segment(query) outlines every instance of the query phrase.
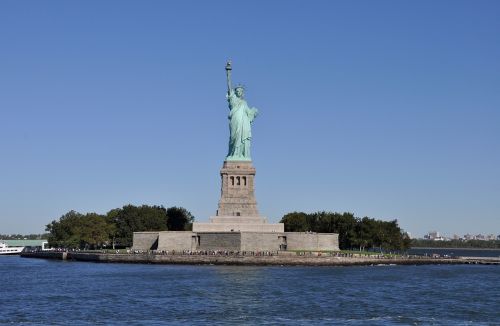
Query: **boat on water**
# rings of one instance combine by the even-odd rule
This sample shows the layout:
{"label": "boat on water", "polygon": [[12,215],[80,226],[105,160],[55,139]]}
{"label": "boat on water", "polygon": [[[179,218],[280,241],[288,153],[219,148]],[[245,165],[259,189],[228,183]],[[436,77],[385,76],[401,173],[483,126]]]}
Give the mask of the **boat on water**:
{"label": "boat on water", "polygon": [[21,253],[24,249],[26,247],[22,246],[15,246],[11,247],[7,245],[8,244],[0,240],[0,255],[17,255]]}

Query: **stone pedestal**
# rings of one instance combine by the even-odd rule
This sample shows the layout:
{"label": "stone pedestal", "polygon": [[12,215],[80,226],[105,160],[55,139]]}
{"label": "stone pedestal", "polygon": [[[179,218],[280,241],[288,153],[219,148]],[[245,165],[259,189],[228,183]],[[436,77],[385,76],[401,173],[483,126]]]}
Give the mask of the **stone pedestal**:
{"label": "stone pedestal", "polygon": [[259,216],[254,191],[254,180],[256,172],[251,161],[225,161],[220,172],[221,176],[221,197],[218,205],[217,216]]}
{"label": "stone pedestal", "polygon": [[284,223],[267,223],[264,218],[264,222],[253,222],[249,223],[237,222],[230,222],[229,219],[232,217],[228,217],[228,221],[226,221],[223,219],[216,222],[207,223],[193,222],[193,232],[200,232],[198,233],[207,232],[249,232],[280,233],[284,232]]}
{"label": "stone pedestal", "polygon": [[221,170],[221,195],[216,216],[211,217],[209,223],[193,223],[193,232],[284,232],[284,223],[268,224],[266,218],[259,215],[254,192],[254,180],[256,172],[251,161],[225,161]]}

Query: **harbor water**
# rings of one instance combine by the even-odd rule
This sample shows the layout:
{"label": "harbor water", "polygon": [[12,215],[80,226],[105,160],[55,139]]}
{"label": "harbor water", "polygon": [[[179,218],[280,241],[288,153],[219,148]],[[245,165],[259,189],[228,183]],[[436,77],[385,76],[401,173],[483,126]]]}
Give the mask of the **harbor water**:
{"label": "harbor water", "polygon": [[183,325],[233,324],[250,325],[332,325],[500,325],[500,267],[488,265],[369,266],[359,267],[266,267],[106,264],[22,258],[18,256],[0,257],[2,307],[0,311],[0,325],[162,325],[166,324]]}

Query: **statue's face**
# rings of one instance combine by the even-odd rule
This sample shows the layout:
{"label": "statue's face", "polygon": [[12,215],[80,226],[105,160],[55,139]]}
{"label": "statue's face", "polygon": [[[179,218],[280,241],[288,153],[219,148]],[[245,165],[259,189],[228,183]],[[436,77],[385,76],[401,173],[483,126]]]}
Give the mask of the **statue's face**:
{"label": "statue's face", "polygon": [[235,91],[236,96],[241,97],[239,98],[243,97],[244,92],[242,88],[236,88]]}

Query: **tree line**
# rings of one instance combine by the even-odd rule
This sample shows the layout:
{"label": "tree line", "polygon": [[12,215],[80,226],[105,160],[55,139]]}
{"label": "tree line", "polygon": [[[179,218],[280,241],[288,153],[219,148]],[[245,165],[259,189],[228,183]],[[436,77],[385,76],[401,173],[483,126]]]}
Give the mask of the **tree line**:
{"label": "tree line", "polygon": [[83,214],[72,210],[61,216],[59,220],[54,220],[46,226],[48,237],[49,246],[56,248],[81,249],[116,248],[132,247],[133,232],[150,231],[182,231],[191,229],[194,218],[192,214],[183,207],[174,207],[166,208],[162,206],[151,206],[145,205],[139,206],[127,205],[120,208],[113,209],[103,215],[95,213],[87,213]]}
{"label": "tree line", "polygon": [[490,241],[482,240],[453,240],[438,241],[423,239],[413,239],[411,243],[412,247],[417,247],[440,248],[473,248],[496,249],[500,249],[500,240],[488,240]]}
{"label": "tree line", "polygon": [[[191,213],[182,207],[142,206],[127,205],[120,208],[113,209],[105,214],[89,213],[84,214],[74,211],[70,211],[47,225],[49,246],[58,248],[79,249],[123,248],[132,246],[133,238],[133,232],[150,231],[191,231],[194,218]],[[339,233],[339,249],[379,250],[384,251],[403,251],[409,249],[411,245],[411,241],[407,234],[399,227],[397,220],[387,221],[378,220],[368,217],[358,218],[351,213],[323,212],[312,213],[294,212],[284,215],[280,222],[285,224],[285,231],[294,232]]]}
{"label": "tree line", "polygon": [[321,211],[313,213],[296,212],[288,213],[282,218],[280,222],[285,224],[285,231],[290,232],[306,232],[310,231],[320,233],[339,233],[339,245],[340,249],[378,250],[395,251],[404,251],[410,248],[411,244],[411,240],[407,234],[398,225],[397,220],[387,221],[378,220],[367,217],[360,218],[356,217],[351,213],[346,212],[342,213]]}

